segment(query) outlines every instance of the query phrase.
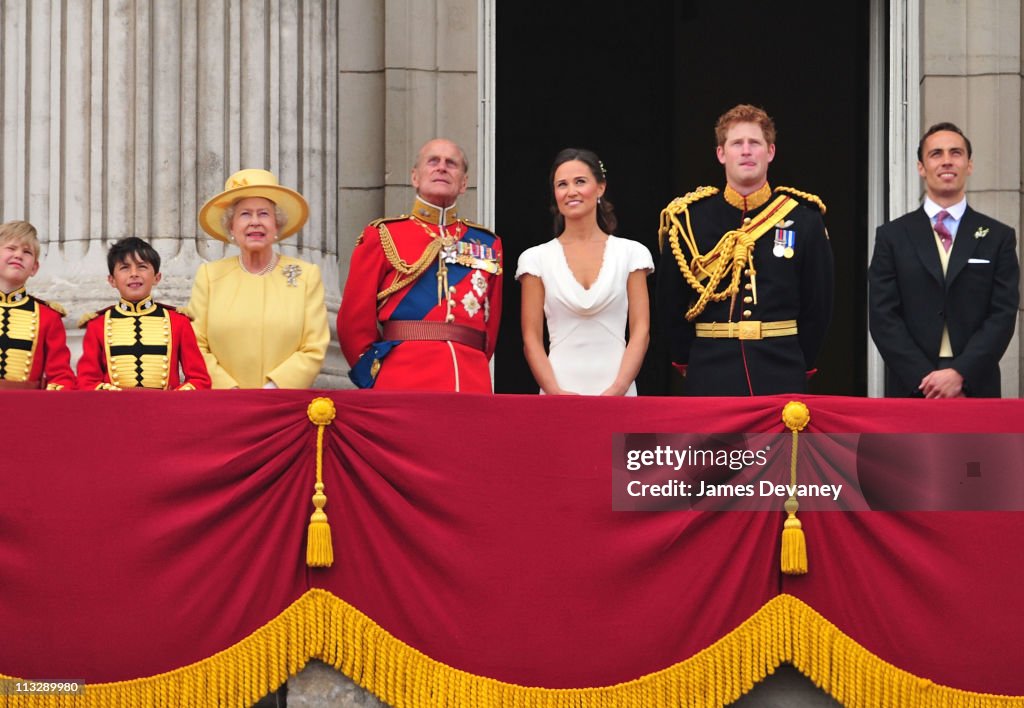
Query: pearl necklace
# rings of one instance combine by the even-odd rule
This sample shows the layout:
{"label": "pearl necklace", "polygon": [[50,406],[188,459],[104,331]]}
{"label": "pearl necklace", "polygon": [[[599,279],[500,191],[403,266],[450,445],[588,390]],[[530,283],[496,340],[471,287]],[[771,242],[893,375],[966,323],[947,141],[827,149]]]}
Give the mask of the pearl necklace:
{"label": "pearl necklace", "polygon": [[270,262],[258,271],[250,271],[246,266],[240,253],[238,256],[238,260],[241,267],[247,273],[257,276],[263,276],[271,272],[277,264],[279,259],[279,254],[275,253]]}

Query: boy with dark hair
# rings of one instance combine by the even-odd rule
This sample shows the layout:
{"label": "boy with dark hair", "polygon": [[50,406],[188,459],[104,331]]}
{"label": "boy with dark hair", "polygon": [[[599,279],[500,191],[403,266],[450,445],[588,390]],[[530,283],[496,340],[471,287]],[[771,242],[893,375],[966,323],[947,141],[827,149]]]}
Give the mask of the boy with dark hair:
{"label": "boy with dark hair", "polygon": [[35,228],[28,221],[10,221],[0,225],[0,389],[25,388],[45,388],[49,390],[75,389],[76,381],[71,366],[62,317],[66,314],[58,304],[45,302],[26,293],[25,284],[38,271],[40,246]]}
{"label": "boy with dark hair", "polygon": [[[150,244],[135,236],[116,241],[108,252],[108,281],[121,295],[118,303],[99,312],[85,315],[78,326],[86,328],[82,356],[78,364],[79,387],[84,390],[120,390],[128,388],[141,388],[171,390],[210,389],[210,379],[189,319],[175,309],[153,301],[151,290],[160,280],[160,256]],[[184,384],[179,377],[179,365],[184,374]]]}

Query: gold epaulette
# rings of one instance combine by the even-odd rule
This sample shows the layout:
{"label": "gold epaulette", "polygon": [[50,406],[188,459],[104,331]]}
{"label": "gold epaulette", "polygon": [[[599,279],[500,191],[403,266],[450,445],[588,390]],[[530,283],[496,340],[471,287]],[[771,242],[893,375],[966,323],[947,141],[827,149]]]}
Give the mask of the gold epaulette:
{"label": "gold epaulette", "polygon": [[795,196],[818,207],[823,216],[826,212],[826,207],[822,200],[817,195],[795,189],[795,188],[783,186],[776,186],[774,192],[784,192]]}
{"label": "gold epaulette", "polygon": [[[384,217],[373,220],[368,224],[367,228],[375,228],[380,230],[381,225],[391,222],[398,221],[403,221],[410,218],[407,214],[394,217]],[[354,247],[360,246],[364,240],[364,232],[360,232],[355,242]]]}
{"label": "gold epaulette", "polygon": [[77,324],[78,328],[85,328],[91,320],[103,315],[108,310],[109,310],[114,306],[109,306],[98,311],[85,313],[79,319]]}
{"label": "gold epaulette", "polygon": [[384,217],[376,219],[370,222],[369,226],[376,228],[381,224],[396,221],[401,221],[406,220],[410,218],[410,216],[406,214],[392,217]]}
{"label": "gold epaulette", "polygon": [[659,252],[663,249],[665,237],[672,225],[672,217],[686,210],[690,204],[719,193],[719,189],[712,186],[701,186],[681,197],[677,197],[670,202],[661,213],[659,232]]}
{"label": "gold epaulette", "polygon": [[66,310],[60,303],[42,300],[38,298],[36,298],[37,301],[55,311],[62,317],[68,316]]}
{"label": "gold epaulette", "polygon": [[465,226],[480,230],[492,236],[496,236],[495,232],[490,228],[480,224],[468,220],[463,218],[456,219],[465,225]]}

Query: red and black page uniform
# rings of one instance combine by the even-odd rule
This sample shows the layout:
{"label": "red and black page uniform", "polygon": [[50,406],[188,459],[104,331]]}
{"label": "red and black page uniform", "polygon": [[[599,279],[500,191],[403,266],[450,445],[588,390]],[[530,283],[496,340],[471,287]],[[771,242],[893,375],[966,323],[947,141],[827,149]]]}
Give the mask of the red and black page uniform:
{"label": "red and black page uniform", "polygon": [[423,390],[491,393],[492,387],[488,362],[494,351],[501,314],[502,272],[502,248],[500,239],[485,228],[456,217],[453,208],[442,210],[416,199],[412,216],[377,220],[366,227],[353,252],[337,323],[341,349],[353,370],[350,376],[359,386],[388,390]]}
{"label": "red and black page uniform", "polygon": [[8,294],[0,293],[0,388],[46,388],[50,390],[75,389],[76,379],[70,364],[70,353],[66,343],[66,336],[62,318],[65,314],[59,304],[49,304],[26,293],[23,287]]}
{"label": "red and black page uniform", "polygon": [[[816,196],[783,187],[773,190],[767,185],[745,198],[727,186],[724,192],[705,186],[672,202],[662,215],[662,250],[656,301],[662,328],[668,335],[673,365],[686,372],[685,394],[705,396],[738,396],[804,392],[831,319],[833,295],[832,254],[822,217],[824,206]],[[712,282],[720,258],[728,265],[717,282]],[[712,290],[718,297],[702,297],[703,290]]]}
{"label": "red and black page uniform", "polygon": [[[189,319],[173,309],[147,298],[139,303],[132,303],[122,299],[114,306],[82,318],[80,325],[86,327],[82,356],[78,365],[79,387],[84,390],[140,388],[167,390],[210,389],[210,379]],[[183,371],[185,382],[181,382],[179,368]]]}

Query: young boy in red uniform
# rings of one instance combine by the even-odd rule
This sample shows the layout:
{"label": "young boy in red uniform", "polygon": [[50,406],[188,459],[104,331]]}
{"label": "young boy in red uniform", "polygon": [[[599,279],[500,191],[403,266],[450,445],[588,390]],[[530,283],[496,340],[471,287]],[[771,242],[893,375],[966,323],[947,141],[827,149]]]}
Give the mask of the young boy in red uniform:
{"label": "young boy in red uniform", "polygon": [[35,228],[28,221],[10,221],[0,225],[0,389],[21,388],[45,388],[49,390],[75,389],[75,376],[70,365],[70,358],[62,317],[66,314],[58,304],[45,302],[26,293],[25,284],[38,271],[40,246]]}
{"label": "young boy in red uniform", "polygon": [[[150,244],[135,236],[116,241],[111,247],[107,259],[109,272],[108,281],[121,295],[118,303],[99,312],[85,315],[78,324],[86,328],[82,356],[78,364],[79,388],[86,390],[119,390],[130,388],[173,390],[210,389],[210,379],[189,319],[172,308],[153,301],[151,290],[160,280],[160,256]],[[184,383],[179,376],[179,366],[184,374]]]}

